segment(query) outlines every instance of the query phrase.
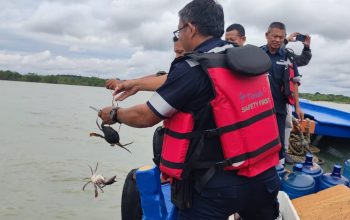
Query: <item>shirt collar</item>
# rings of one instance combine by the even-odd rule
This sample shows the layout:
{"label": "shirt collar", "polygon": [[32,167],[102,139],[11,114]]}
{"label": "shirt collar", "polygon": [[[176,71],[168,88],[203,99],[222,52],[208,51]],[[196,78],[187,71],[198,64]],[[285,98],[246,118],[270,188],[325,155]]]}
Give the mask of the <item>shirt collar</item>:
{"label": "shirt collar", "polygon": [[227,43],[219,38],[213,37],[203,42],[194,49],[194,51],[199,52],[206,52],[216,47],[222,46]]}
{"label": "shirt collar", "polygon": [[[282,47],[280,47],[276,54],[280,55],[281,56],[285,55],[286,53],[284,48]],[[267,45],[264,45],[262,48],[264,51],[270,54],[271,54],[269,50]]]}

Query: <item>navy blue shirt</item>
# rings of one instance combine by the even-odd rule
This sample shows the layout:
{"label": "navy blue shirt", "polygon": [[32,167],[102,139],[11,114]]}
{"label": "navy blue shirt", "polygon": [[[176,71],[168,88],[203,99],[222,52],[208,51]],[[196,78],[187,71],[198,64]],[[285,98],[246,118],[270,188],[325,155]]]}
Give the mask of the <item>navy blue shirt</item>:
{"label": "navy blue shirt", "polygon": [[[203,106],[207,105],[210,100],[214,95],[211,83],[208,76],[203,71],[199,65],[193,67],[183,59],[179,60],[175,59],[171,66],[166,82],[159,88],[151,99],[147,103],[147,104],[155,114],[162,118],[168,118],[178,111],[191,112],[198,112]],[[226,42],[218,38],[210,38],[198,46],[194,51],[199,52],[206,52],[216,47],[220,47],[226,44]]]}
{"label": "navy blue shirt", "polygon": [[[287,100],[283,94],[282,90],[283,80],[283,76],[285,69],[289,67],[288,66],[286,59],[286,50],[282,48],[279,49],[275,54],[271,54],[269,50],[268,49],[267,45],[261,47],[267,54],[270,57],[272,65],[271,69],[269,71],[269,78],[271,90],[273,96],[275,108],[277,113],[285,115],[287,114],[286,106],[287,102]],[[298,70],[294,62],[293,68],[294,66],[294,70],[295,78],[299,76]]]}
{"label": "navy blue shirt", "polygon": [[[214,96],[212,84],[209,78],[199,65],[193,66],[187,60],[179,58],[181,60],[175,60],[172,64],[166,82],[161,86],[147,103],[147,104],[155,114],[164,119],[170,117],[178,111],[191,112],[195,115],[208,111],[210,112],[205,119],[198,121],[197,128],[200,130],[211,129],[216,127],[213,116],[211,113],[211,109],[206,107]],[[214,177],[209,181],[206,187],[211,188],[219,188],[225,186],[230,186],[236,184],[243,184],[251,178],[242,177],[238,177],[231,171],[220,171],[215,173]],[[222,151],[217,148],[221,145],[218,136],[205,140],[205,146],[201,153],[200,161],[218,161],[223,160]],[[214,48],[223,46],[228,43],[218,38],[211,38],[198,46],[194,51],[201,52],[207,52]],[[193,171],[193,176],[195,181],[201,178],[206,170],[196,170]],[[270,175],[268,171],[258,176],[263,176]],[[269,169],[276,173],[274,166],[273,168]],[[193,150],[191,147],[189,151]]]}
{"label": "navy blue shirt", "polygon": [[[208,75],[204,71],[198,63],[193,62],[191,65],[191,60],[179,58],[172,63],[166,82],[161,86],[147,103],[147,104],[155,114],[162,118],[169,118],[178,111],[185,112],[191,112],[195,118],[195,129],[198,130],[204,130],[216,128],[212,112],[209,104],[210,100],[214,97],[214,93],[212,85]],[[222,152],[220,149],[220,141],[218,137],[212,137],[214,138],[207,139],[201,153],[200,161],[210,161],[215,162],[223,160]],[[214,48],[226,45],[226,42],[218,38],[211,38],[199,45],[194,51],[201,52],[207,52]],[[194,138],[191,142],[191,146],[188,154],[191,155],[198,144],[199,138]],[[204,170],[195,170],[194,175],[202,176]],[[198,118],[205,119],[203,120],[196,120]]]}

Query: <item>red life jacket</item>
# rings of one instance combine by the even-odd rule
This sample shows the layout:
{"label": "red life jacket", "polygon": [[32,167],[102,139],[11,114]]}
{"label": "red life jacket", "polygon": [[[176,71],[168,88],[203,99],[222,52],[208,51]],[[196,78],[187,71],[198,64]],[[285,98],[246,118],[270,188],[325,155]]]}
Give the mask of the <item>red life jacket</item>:
{"label": "red life jacket", "polygon": [[[169,119],[164,121],[165,130],[160,167],[162,172],[171,177],[182,180],[184,171],[188,167],[187,163],[189,159],[187,154],[191,139],[195,137],[200,137],[203,141],[213,136],[218,135],[220,139],[222,152],[224,156],[224,160],[219,162],[220,166],[226,170],[238,170],[238,175],[250,177],[255,176],[276,165],[279,160],[278,153],[281,147],[279,139],[274,107],[267,74],[261,74],[254,76],[246,76],[235,72],[228,68],[223,59],[223,54],[216,54],[212,53],[199,57],[200,64],[209,77],[215,92],[215,96],[210,102],[215,122],[217,128],[212,130],[198,131],[192,130],[195,126],[194,118],[191,113],[178,112]],[[205,120],[204,117],[198,120]]]}
{"label": "red life jacket", "polygon": [[289,87],[290,95],[288,97],[288,103],[292,105],[295,105],[295,99],[294,95],[295,93],[295,89],[293,79],[295,75],[293,65],[292,63],[289,67]]}
{"label": "red life jacket", "polygon": [[295,105],[295,96],[294,98],[295,91],[294,82],[295,74],[294,69],[293,58],[289,51],[287,49],[286,51],[286,61],[288,66],[285,69],[284,75],[283,78],[283,83],[282,90],[287,100],[290,105]]}

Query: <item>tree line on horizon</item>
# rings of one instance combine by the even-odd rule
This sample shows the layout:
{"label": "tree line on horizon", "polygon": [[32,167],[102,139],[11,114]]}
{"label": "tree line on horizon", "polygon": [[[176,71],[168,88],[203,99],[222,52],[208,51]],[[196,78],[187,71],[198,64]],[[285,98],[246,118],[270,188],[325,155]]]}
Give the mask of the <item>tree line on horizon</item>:
{"label": "tree line on horizon", "polygon": [[[49,83],[56,84],[78,85],[87,86],[104,87],[106,79],[102,79],[97,77],[89,77],[74,75],[39,75],[35,73],[30,73],[22,75],[20,73],[7,70],[5,71],[0,70],[0,80],[20,81],[29,82]],[[328,101],[333,102],[350,104],[350,97],[345,96],[341,95],[327,94],[322,94],[318,92],[313,94],[311,93],[300,93],[299,96],[306,99],[313,101]]]}
{"label": "tree line on horizon", "polygon": [[56,84],[78,85],[89,86],[96,86],[101,87],[105,86],[105,81],[107,80],[96,77],[87,77],[75,75],[39,75],[35,73],[30,73],[22,75],[20,73],[7,70],[5,71],[0,70],[0,80],[20,81],[29,82],[49,83]]}

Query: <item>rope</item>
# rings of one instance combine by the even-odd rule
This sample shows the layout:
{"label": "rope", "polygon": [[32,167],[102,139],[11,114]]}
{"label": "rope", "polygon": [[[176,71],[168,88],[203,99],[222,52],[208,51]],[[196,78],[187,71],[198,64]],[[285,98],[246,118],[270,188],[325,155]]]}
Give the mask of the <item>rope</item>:
{"label": "rope", "polygon": [[310,145],[311,140],[310,139],[310,132],[311,122],[308,118],[307,120],[307,124],[305,128],[305,132],[304,134],[300,125],[299,121],[294,118],[293,119],[293,127],[289,140],[289,145],[287,153],[293,161],[294,163],[298,163],[306,161],[305,160],[306,153],[311,153],[314,155],[313,158],[313,162],[320,164],[324,163],[324,161],[320,159],[316,156],[314,154],[320,152],[320,150],[317,146]]}

